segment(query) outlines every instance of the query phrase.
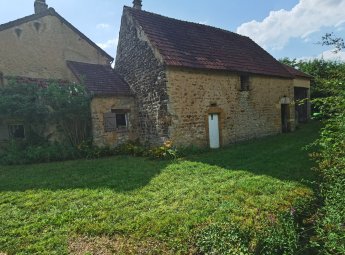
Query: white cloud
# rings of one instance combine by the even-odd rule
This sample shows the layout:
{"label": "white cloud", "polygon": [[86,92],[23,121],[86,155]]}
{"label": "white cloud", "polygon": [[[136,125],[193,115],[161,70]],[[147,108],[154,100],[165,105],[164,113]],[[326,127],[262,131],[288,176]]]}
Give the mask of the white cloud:
{"label": "white cloud", "polygon": [[110,24],[102,23],[98,24],[97,24],[96,28],[99,29],[106,29],[110,28]]}
{"label": "white cloud", "polygon": [[263,21],[259,22],[254,20],[243,24],[236,29],[239,34],[246,35],[250,37],[260,45],[267,49],[281,49],[288,43],[291,38],[300,38],[304,39],[313,33],[318,31],[325,27],[334,27],[339,26],[345,22],[344,9],[345,11],[345,0],[300,0],[298,4],[293,9],[288,11],[286,10],[272,11]]}
{"label": "white cloud", "polygon": [[112,49],[116,49],[117,47],[118,42],[118,38],[113,38],[115,39],[111,39],[103,43],[97,43],[98,46],[104,50],[112,48]]}
{"label": "white cloud", "polygon": [[310,57],[304,57],[297,59],[300,60],[305,60],[322,59],[327,60],[340,61],[345,62],[345,52],[343,51],[339,52],[335,54],[332,50],[328,50],[323,52],[317,56]]}
{"label": "white cloud", "polygon": [[208,25],[209,23],[209,21],[207,20],[203,21],[199,21],[198,23],[202,25]]}

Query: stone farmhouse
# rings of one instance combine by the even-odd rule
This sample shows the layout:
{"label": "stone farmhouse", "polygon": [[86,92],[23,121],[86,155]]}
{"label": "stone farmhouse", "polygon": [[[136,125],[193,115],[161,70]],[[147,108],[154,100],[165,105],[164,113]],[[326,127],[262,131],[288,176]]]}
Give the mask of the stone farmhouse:
{"label": "stone farmhouse", "polygon": [[[298,123],[307,121],[310,116],[310,76],[280,63],[248,37],[210,26],[177,20],[142,10],[142,0],[134,0],[133,7],[124,7],[121,24],[115,67],[111,68],[112,58],[61,16],[53,9],[48,7],[44,0],[35,0],[35,14],[0,26],[0,81],[5,87],[7,77],[16,77],[21,81],[45,83],[50,79],[80,83],[84,84],[91,95],[92,130],[94,143],[99,146],[115,146],[128,140],[138,139],[151,144],[159,144],[170,139],[178,146],[194,146],[215,148],[242,140],[293,131]],[[18,136],[24,137],[25,127],[12,120],[0,120],[0,140]],[[304,104],[298,104],[298,100],[304,100]]]}

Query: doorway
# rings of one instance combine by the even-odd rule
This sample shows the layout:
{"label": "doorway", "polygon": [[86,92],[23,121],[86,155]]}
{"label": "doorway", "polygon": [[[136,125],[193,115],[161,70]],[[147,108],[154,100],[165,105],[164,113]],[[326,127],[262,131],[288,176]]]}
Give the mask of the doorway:
{"label": "doorway", "polygon": [[305,88],[294,87],[294,94],[296,105],[295,103],[296,119],[298,122],[299,123],[304,123],[308,121],[308,101],[309,95],[308,97],[309,91],[309,89]]}
{"label": "doorway", "polygon": [[283,133],[287,133],[290,132],[289,117],[290,117],[289,110],[289,105],[287,104],[281,104],[281,119],[282,131]]}
{"label": "doorway", "polygon": [[208,123],[209,121],[209,140],[210,148],[212,149],[216,149],[220,148],[220,141],[219,122],[219,114],[213,113],[214,114],[209,114]]}

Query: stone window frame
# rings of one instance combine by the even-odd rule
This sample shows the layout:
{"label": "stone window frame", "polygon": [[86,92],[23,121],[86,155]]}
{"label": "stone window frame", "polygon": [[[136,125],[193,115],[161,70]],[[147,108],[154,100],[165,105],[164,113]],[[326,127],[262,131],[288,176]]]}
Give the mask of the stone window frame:
{"label": "stone window frame", "polygon": [[246,74],[242,74],[241,76],[240,74],[240,84],[239,89],[241,92],[250,91],[251,89],[251,79],[250,75]]}
{"label": "stone window frame", "polygon": [[[129,128],[129,116],[130,110],[126,109],[112,109],[110,112],[104,113],[104,131],[107,132],[128,132]],[[124,115],[126,123],[126,126],[119,126],[118,123],[118,116],[120,115]]]}

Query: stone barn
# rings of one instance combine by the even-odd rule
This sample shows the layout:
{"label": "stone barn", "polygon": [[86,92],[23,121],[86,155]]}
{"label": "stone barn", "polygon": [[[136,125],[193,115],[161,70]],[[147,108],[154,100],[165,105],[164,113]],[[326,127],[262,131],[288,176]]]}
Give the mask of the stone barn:
{"label": "stone barn", "polygon": [[[111,66],[113,58],[105,52],[53,9],[48,7],[45,0],[34,0],[35,14],[4,24],[0,26],[0,86],[6,86],[8,77],[15,77],[20,80],[41,83],[47,83],[51,78],[63,82],[74,82],[84,84],[91,95],[92,129],[94,144],[100,146],[115,146],[129,140],[140,139],[142,143],[161,144],[167,140],[172,140],[176,146],[192,146],[217,148],[235,142],[294,130],[298,122],[306,122],[310,116],[310,76],[280,63],[248,37],[213,27],[179,20],[144,11],[140,0],[134,0],[134,7],[124,7],[114,70]],[[18,119],[6,120],[0,118],[0,140],[15,138],[25,138],[25,128]]]}
{"label": "stone barn", "polygon": [[[213,27],[174,19],[141,10],[142,6],[141,1],[134,1],[134,8],[124,7],[116,59],[115,70],[129,85],[136,97],[136,107],[138,111],[138,131],[140,140],[158,144],[166,140],[171,140],[178,146],[195,146],[217,148],[221,146],[243,140],[286,132],[293,131],[298,121],[305,121],[310,117],[309,102],[310,76],[280,63],[248,37]],[[304,106],[296,106],[295,99],[306,99]]]}

